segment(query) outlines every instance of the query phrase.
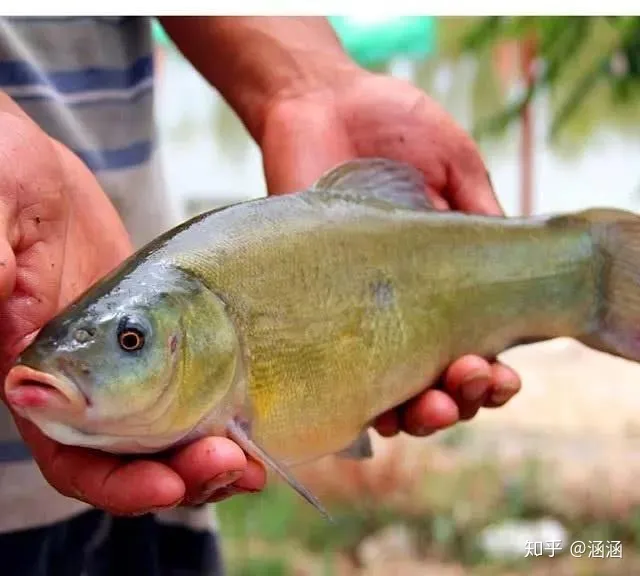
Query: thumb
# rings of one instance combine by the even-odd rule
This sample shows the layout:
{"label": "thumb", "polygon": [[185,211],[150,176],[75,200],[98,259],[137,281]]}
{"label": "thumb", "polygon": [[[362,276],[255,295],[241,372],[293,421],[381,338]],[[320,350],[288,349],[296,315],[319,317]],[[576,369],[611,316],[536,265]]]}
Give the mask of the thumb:
{"label": "thumb", "polygon": [[45,133],[19,115],[2,109],[3,102],[0,97],[0,356],[8,354],[22,338],[41,326],[53,312],[57,298],[61,265],[63,257],[67,217],[63,175],[49,139]]}

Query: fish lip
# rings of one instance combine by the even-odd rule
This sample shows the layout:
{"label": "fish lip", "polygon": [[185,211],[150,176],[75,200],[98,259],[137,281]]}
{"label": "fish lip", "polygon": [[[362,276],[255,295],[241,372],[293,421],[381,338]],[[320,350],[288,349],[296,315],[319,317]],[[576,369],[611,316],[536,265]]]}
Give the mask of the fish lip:
{"label": "fish lip", "polygon": [[25,364],[18,363],[12,367],[5,379],[4,386],[5,396],[10,397],[11,382],[18,380],[39,382],[54,389],[67,400],[69,408],[74,412],[83,412],[91,406],[91,402],[84,392],[78,387],[68,375],[60,371],[48,371],[35,369]]}

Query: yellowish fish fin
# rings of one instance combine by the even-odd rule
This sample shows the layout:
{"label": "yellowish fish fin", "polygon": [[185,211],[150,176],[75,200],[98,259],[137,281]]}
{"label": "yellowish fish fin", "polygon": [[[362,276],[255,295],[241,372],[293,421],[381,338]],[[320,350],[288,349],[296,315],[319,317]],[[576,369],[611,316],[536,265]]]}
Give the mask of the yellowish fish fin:
{"label": "yellowish fish fin", "polygon": [[373,451],[370,436],[368,430],[364,430],[350,446],[336,454],[338,456],[342,458],[360,460],[371,458],[373,457]]}
{"label": "yellowish fish fin", "polygon": [[284,465],[277,462],[250,438],[250,429],[247,423],[237,420],[232,420],[227,425],[227,432],[230,438],[235,442],[249,455],[274,471],[284,480],[301,496],[309,503],[313,506],[329,521],[333,522],[332,518],[316,497],[306,488],[300,484],[289,470]]}
{"label": "yellowish fish fin", "polygon": [[327,172],[313,185],[311,192],[320,193],[336,198],[348,199],[363,202],[374,199],[396,207],[418,210],[429,211],[434,209],[426,194],[425,182],[422,173],[411,165],[384,158],[363,158],[343,163]]}

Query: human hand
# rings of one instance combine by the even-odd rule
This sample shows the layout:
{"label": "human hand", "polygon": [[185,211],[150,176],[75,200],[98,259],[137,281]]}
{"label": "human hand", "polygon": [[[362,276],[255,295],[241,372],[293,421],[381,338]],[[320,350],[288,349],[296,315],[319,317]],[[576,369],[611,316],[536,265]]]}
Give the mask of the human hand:
{"label": "human hand", "polygon": [[[0,93],[0,272],[0,370],[2,380],[18,355],[33,339],[44,323],[91,284],[112,269],[131,253],[131,245],[119,217],[92,174],[68,149],[50,138],[28,118],[18,106],[5,95]],[[163,459],[126,459],[87,449],[61,445],[44,436],[35,425],[14,414],[17,426],[47,481],[60,492],[116,514],[138,514],[171,506],[218,500],[242,490],[257,491],[265,484],[264,470],[258,463],[248,462],[241,448],[227,438],[204,438]]]}
{"label": "human hand", "polygon": [[[262,149],[267,184],[270,194],[281,194],[307,188],[325,171],[342,162],[359,157],[385,157],[409,163],[422,171],[425,177],[426,193],[439,210],[449,209],[492,215],[502,214],[478,149],[471,139],[440,106],[411,84],[388,76],[373,75],[354,66],[347,66],[326,77],[334,78],[331,85],[305,92],[290,94],[270,106],[257,139]],[[475,356],[464,356],[450,365],[440,382],[398,409],[385,413],[376,421],[376,428],[383,436],[391,436],[402,430],[414,435],[422,436],[474,417],[481,407],[495,407],[503,405],[519,391],[521,384],[518,375],[505,365]]]}

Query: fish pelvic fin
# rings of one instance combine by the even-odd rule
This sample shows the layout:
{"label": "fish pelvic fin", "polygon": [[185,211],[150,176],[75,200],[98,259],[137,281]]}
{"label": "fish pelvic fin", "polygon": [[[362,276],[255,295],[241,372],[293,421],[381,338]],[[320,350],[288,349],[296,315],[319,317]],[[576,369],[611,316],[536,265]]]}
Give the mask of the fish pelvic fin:
{"label": "fish pelvic fin", "polygon": [[296,479],[290,471],[282,464],[272,457],[261,447],[251,439],[250,426],[246,422],[236,418],[230,421],[226,426],[227,433],[231,439],[235,442],[251,457],[263,463],[266,467],[270,468],[276,473],[292,488],[330,522],[334,522],[331,516],[316,497]]}
{"label": "fish pelvic fin", "polygon": [[338,457],[346,459],[361,460],[373,458],[373,450],[370,435],[368,429],[363,431],[351,445],[336,454]]}
{"label": "fish pelvic fin", "polygon": [[623,210],[601,209],[592,209],[577,215],[589,223],[594,244],[595,261],[598,271],[596,306],[592,330],[580,340],[589,347],[634,361],[640,361],[640,216]]}
{"label": "fish pelvic fin", "polygon": [[375,201],[398,208],[427,211],[435,210],[426,193],[425,181],[421,172],[411,165],[384,158],[362,158],[340,164],[327,172],[316,181],[310,191],[328,197],[345,199],[360,202],[368,202]]}

